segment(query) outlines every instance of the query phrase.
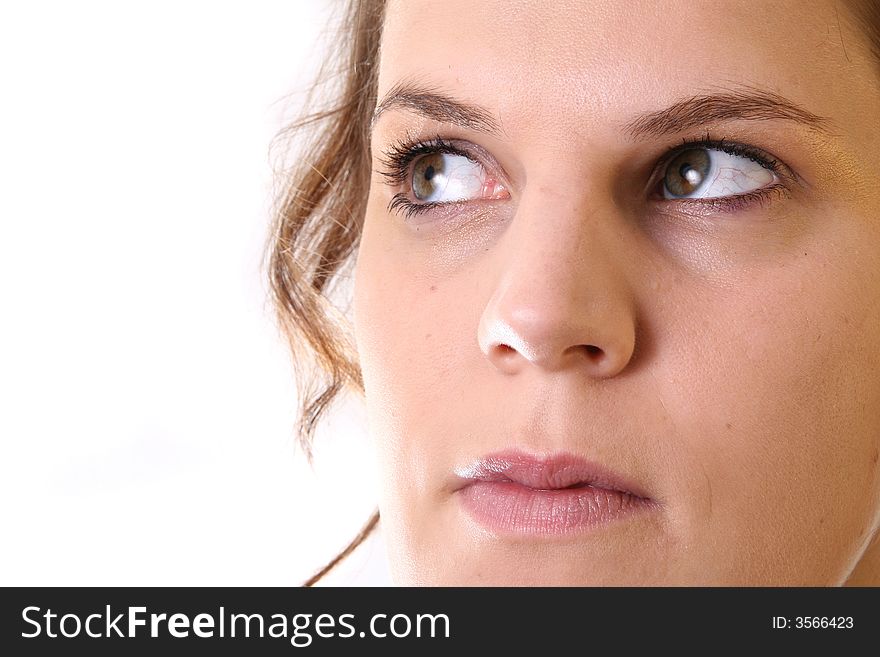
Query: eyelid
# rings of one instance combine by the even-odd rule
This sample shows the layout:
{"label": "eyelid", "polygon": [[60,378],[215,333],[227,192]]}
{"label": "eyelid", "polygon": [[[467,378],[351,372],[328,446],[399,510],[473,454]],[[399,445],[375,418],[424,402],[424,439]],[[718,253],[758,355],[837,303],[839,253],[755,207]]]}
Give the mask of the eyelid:
{"label": "eyelid", "polygon": [[763,149],[744,143],[723,138],[719,139],[713,138],[707,133],[704,137],[686,139],[680,144],[666,151],[657,163],[655,173],[651,177],[649,188],[653,188],[653,183],[658,173],[661,179],[664,169],[676,156],[685,151],[693,149],[719,150],[729,154],[749,159],[766,168],[787,181],[793,181],[797,180],[797,174],[786,164],[781,160]]}
{"label": "eyelid", "polygon": [[[509,191],[510,187],[509,177],[498,161],[484,148],[475,143],[459,139],[447,139],[438,134],[434,138],[422,139],[408,137],[394,142],[383,151],[379,160],[386,170],[379,172],[390,186],[398,186],[409,180],[413,163],[422,154],[445,153],[464,157],[498,178]],[[405,167],[400,165],[405,158]]]}

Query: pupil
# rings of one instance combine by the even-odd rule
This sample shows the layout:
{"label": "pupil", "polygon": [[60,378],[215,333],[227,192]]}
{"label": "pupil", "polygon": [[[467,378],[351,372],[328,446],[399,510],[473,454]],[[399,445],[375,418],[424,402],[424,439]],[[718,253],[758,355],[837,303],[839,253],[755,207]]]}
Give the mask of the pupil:
{"label": "pupil", "polygon": [[426,168],[426,169],[424,173],[424,178],[429,181],[433,178],[435,174],[435,170],[433,166],[431,165]]}

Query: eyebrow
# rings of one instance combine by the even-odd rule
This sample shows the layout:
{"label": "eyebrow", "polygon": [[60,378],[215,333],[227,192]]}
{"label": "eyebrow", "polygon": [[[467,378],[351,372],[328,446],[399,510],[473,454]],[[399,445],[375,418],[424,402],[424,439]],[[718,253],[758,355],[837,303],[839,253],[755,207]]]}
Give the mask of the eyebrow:
{"label": "eyebrow", "polygon": [[371,119],[370,130],[372,132],[380,116],[387,111],[394,109],[405,109],[442,123],[446,123],[456,125],[479,132],[495,135],[501,135],[502,131],[500,123],[490,110],[478,105],[450,97],[436,87],[426,86],[410,80],[404,80],[394,85],[377,105]]}
{"label": "eyebrow", "polygon": [[[632,138],[669,136],[701,126],[731,120],[784,120],[794,122],[819,131],[828,132],[829,119],[812,113],[777,93],[751,86],[744,86],[738,89],[691,96],[678,101],[666,108],[638,116],[623,125],[624,132]],[[370,122],[370,132],[374,130],[380,116],[393,109],[407,110],[438,122],[456,125],[472,130],[497,136],[503,132],[500,123],[489,109],[476,104],[453,98],[436,87],[424,85],[412,80],[403,80],[394,85],[377,105]]]}
{"label": "eyebrow", "polygon": [[788,120],[819,131],[828,132],[829,119],[812,113],[775,92],[746,86],[738,90],[692,96],[676,102],[664,109],[639,116],[625,124],[624,129],[630,137],[664,136],[688,130],[702,125],[732,120]]}

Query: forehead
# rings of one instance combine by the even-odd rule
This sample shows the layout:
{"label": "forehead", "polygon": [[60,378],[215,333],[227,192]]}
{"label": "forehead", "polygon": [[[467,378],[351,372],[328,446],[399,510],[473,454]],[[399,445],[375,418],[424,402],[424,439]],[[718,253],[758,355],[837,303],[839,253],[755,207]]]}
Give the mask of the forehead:
{"label": "forehead", "polygon": [[748,0],[706,1],[665,1],[487,0],[389,0],[383,29],[379,76],[379,97],[401,79],[414,79],[467,95],[468,99],[494,109],[508,131],[527,125],[579,130],[597,123],[653,110],[685,96],[734,86],[753,85],[782,94],[819,115],[840,117],[853,93],[852,59],[861,58],[867,71],[871,65],[857,43],[863,38],[844,11],[837,11],[833,2],[787,0],[765,3]]}

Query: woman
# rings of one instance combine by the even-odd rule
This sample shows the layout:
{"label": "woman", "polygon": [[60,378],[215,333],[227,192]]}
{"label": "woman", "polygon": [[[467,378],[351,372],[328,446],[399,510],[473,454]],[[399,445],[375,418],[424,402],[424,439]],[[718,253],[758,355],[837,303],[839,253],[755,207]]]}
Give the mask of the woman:
{"label": "woman", "polygon": [[[301,364],[311,353],[328,376],[324,388],[307,388],[301,428],[306,445],[321,414],[346,386],[362,392],[380,466],[380,511],[394,580],[401,585],[809,585],[880,584],[880,190],[880,7],[877,2],[560,2],[439,2],[355,2],[348,13],[344,85],[334,109],[305,119],[322,127],[280,207],[270,266],[280,315]],[[332,282],[353,263],[353,327],[327,301]],[[377,514],[350,548],[372,530]]]}

